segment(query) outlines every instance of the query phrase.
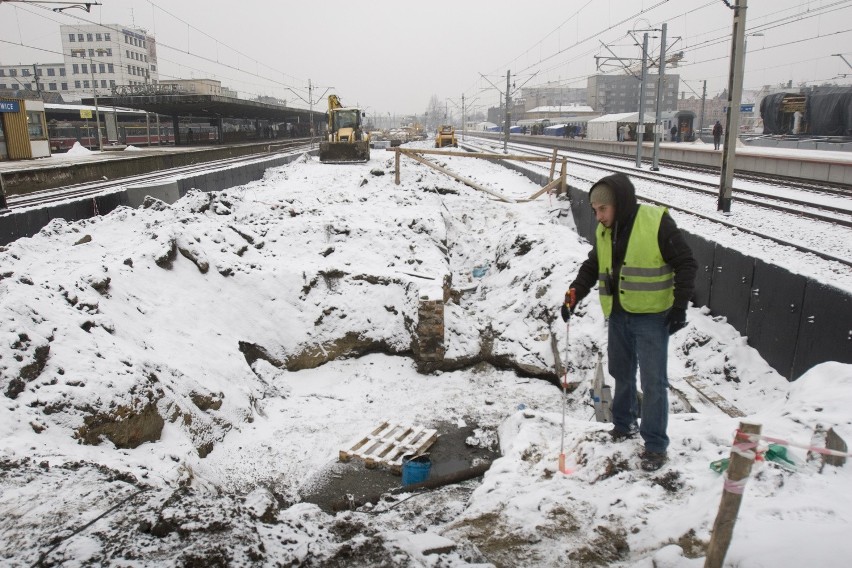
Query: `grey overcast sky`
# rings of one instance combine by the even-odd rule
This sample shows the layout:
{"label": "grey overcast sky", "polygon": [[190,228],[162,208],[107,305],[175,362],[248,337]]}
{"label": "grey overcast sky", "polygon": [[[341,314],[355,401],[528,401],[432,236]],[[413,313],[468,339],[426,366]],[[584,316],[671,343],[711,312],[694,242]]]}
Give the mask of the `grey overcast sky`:
{"label": "grey overcast sky", "polygon": [[[309,78],[317,88],[313,93],[316,108],[326,108],[322,96],[330,86],[347,105],[359,105],[376,114],[424,113],[433,94],[451,110],[464,93],[468,106],[496,106],[500,95],[491,83],[505,90],[505,73],[510,69],[515,87],[556,83],[569,87],[585,87],[587,76],[596,72],[595,55],[610,55],[600,42],[606,42],[619,57],[639,57],[641,51],[626,32],[668,25],[669,50],[684,51],[683,63],[672,71],[681,75],[681,91],[701,94],[701,82],[706,79],[709,97],[727,87],[732,15],[724,0],[440,0],[413,2],[398,0],[339,1],[209,0],[102,0],[88,12],[76,9],[58,13],[30,1],[0,3],[0,64],[61,62],[60,24],[122,24],[145,28],[157,37],[160,78],[214,78],[248,98],[263,94],[285,99],[288,105],[307,108]],[[852,0],[750,0],[746,27],[749,34],[745,89],[790,81],[797,84],[852,83],[852,69],[836,53],[852,63]],[[655,52],[660,47],[658,38],[650,40]]]}

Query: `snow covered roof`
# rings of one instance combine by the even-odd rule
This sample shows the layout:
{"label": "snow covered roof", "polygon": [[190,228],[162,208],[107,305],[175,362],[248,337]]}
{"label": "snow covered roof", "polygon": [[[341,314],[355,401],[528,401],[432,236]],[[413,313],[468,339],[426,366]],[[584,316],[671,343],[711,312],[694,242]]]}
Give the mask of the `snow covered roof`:
{"label": "snow covered roof", "polygon": [[568,114],[573,113],[594,113],[595,111],[592,107],[585,105],[565,105],[563,106],[540,106],[527,111],[529,113],[564,113]]}
{"label": "snow covered roof", "polygon": [[[589,120],[589,123],[600,123],[617,122],[634,123],[638,122],[639,116],[639,112],[631,112],[629,113],[618,113],[605,115]],[[655,117],[654,113],[646,112],[644,118],[645,123],[651,123],[655,121]]]}

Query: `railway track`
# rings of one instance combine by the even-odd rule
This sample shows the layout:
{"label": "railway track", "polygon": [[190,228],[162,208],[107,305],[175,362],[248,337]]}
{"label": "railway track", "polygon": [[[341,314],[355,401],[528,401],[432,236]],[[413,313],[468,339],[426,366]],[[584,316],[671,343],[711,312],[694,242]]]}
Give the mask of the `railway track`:
{"label": "railway track", "polygon": [[[839,194],[834,191],[828,191],[816,197],[824,199],[823,203],[795,195],[803,191],[813,192],[812,189],[799,186],[791,187],[779,187],[778,189],[791,194],[773,194],[754,189],[735,186],[732,191],[738,195],[737,201],[799,216],[852,228],[852,202],[845,199],[846,195]],[[559,156],[574,164],[598,169],[609,172],[619,172],[627,174],[632,178],[664,183],[670,186],[714,196],[718,196],[718,184],[698,179],[686,179],[676,174],[664,172],[649,172],[630,166],[616,164],[584,157],[580,158],[560,153]],[[547,151],[532,150],[524,145],[511,145],[516,151],[546,156],[552,155]],[[598,180],[587,179],[573,173],[572,176],[593,183]]]}
{"label": "railway track", "polygon": [[248,155],[205,162],[149,173],[108,180],[88,182],[19,195],[11,195],[7,197],[7,206],[12,209],[47,205],[68,200],[96,196],[119,188],[143,184],[152,184],[177,177],[183,177],[210,170],[269,158],[278,155],[303,151],[309,149],[309,143],[305,138],[270,145],[269,153]]}
{"label": "railway track", "polygon": [[[807,181],[802,179],[782,176],[773,176],[759,173],[738,171],[734,174],[739,181],[776,185],[780,187],[793,188],[802,191],[810,191],[840,197],[852,197],[852,188],[845,184],[828,182]],[[661,159],[659,163],[671,169],[718,177],[720,174],[720,168]],[[575,148],[568,149],[560,148],[560,152],[566,152],[594,156],[605,156],[618,160],[625,160],[625,156],[619,153],[601,152]],[[527,149],[531,146],[539,146],[552,151],[554,144],[545,137],[530,137],[529,141],[525,141],[521,146]],[[497,141],[490,138],[479,138],[489,143],[502,145],[502,141]],[[467,137],[475,137],[469,133]],[[644,159],[645,164],[649,161]]]}
{"label": "railway track", "polygon": [[[808,201],[808,209],[802,204],[805,200],[789,195],[786,202],[776,203],[767,200],[783,201],[776,196],[767,197],[762,191],[750,190],[750,194],[759,195],[762,199],[740,195],[736,201],[744,207],[753,207],[755,211],[765,210],[768,214],[744,214],[739,216],[744,222],[737,223],[724,217],[713,208],[713,213],[699,211],[697,204],[698,200],[708,201],[708,195],[718,196],[718,188],[708,182],[699,180],[685,180],[673,174],[649,172],[598,160],[580,158],[560,153],[559,158],[565,158],[570,163],[600,171],[601,175],[594,177],[586,177],[575,171],[569,173],[569,177],[593,184],[604,175],[615,172],[627,173],[634,181],[640,179],[663,186],[689,192],[696,197],[688,200],[688,205],[683,204],[682,194],[677,199],[652,195],[653,191],[646,191],[637,183],[637,197],[642,200],[695,216],[729,228],[734,229],[832,261],[840,263],[847,267],[852,267],[852,257],[847,255],[849,239],[852,235],[848,229],[852,227],[852,212],[849,205],[836,204],[820,209]],[[838,255],[828,246],[816,246],[802,241],[799,234],[786,225],[792,225],[789,216],[809,219],[819,227],[822,233],[833,239],[834,247],[842,251]],[[553,152],[532,150],[526,145],[510,144],[515,151],[536,155],[550,156]],[[777,216],[778,220],[771,232],[765,229],[766,223],[760,223],[762,216],[770,217]],[[475,150],[493,151],[493,141],[487,140],[485,148],[464,144]],[[540,169],[545,173],[549,172],[550,165],[529,164],[524,167]],[[784,188],[791,192],[800,191],[795,188]],[[783,235],[772,233],[784,231],[789,234]],[[832,196],[836,202],[840,199]]]}

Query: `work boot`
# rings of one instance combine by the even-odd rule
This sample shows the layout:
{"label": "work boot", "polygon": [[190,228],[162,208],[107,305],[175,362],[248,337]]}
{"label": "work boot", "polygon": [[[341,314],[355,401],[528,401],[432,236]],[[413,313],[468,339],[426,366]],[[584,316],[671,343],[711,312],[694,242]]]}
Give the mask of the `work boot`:
{"label": "work boot", "polygon": [[646,450],[640,454],[641,461],[640,465],[643,470],[649,472],[657,471],[664,465],[667,460],[667,456],[665,452],[652,452]]}
{"label": "work boot", "polygon": [[627,431],[622,430],[616,427],[614,427],[608,432],[613,442],[620,442],[629,439],[635,438],[638,433],[638,429],[634,426]]}

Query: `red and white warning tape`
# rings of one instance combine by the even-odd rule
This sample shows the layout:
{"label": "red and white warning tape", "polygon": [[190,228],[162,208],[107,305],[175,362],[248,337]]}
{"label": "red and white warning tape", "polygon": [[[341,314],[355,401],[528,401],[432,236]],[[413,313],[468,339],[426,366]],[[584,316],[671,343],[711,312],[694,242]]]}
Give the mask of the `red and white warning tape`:
{"label": "red and white warning tape", "polygon": [[757,442],[761,440],[785,446],[794,447],[821,454],[840,457],[852,457],[852,453],[847,453],[835,450],[797,443],[782,439],[758,434],[750,434],[737,430],[735,440],[748,440],[749,444],[744,444],[735,442],[734,447],[734,451],[745,457],[750,457],[738,451],[738,446],[748,446],[747,450],[756,446]]}

